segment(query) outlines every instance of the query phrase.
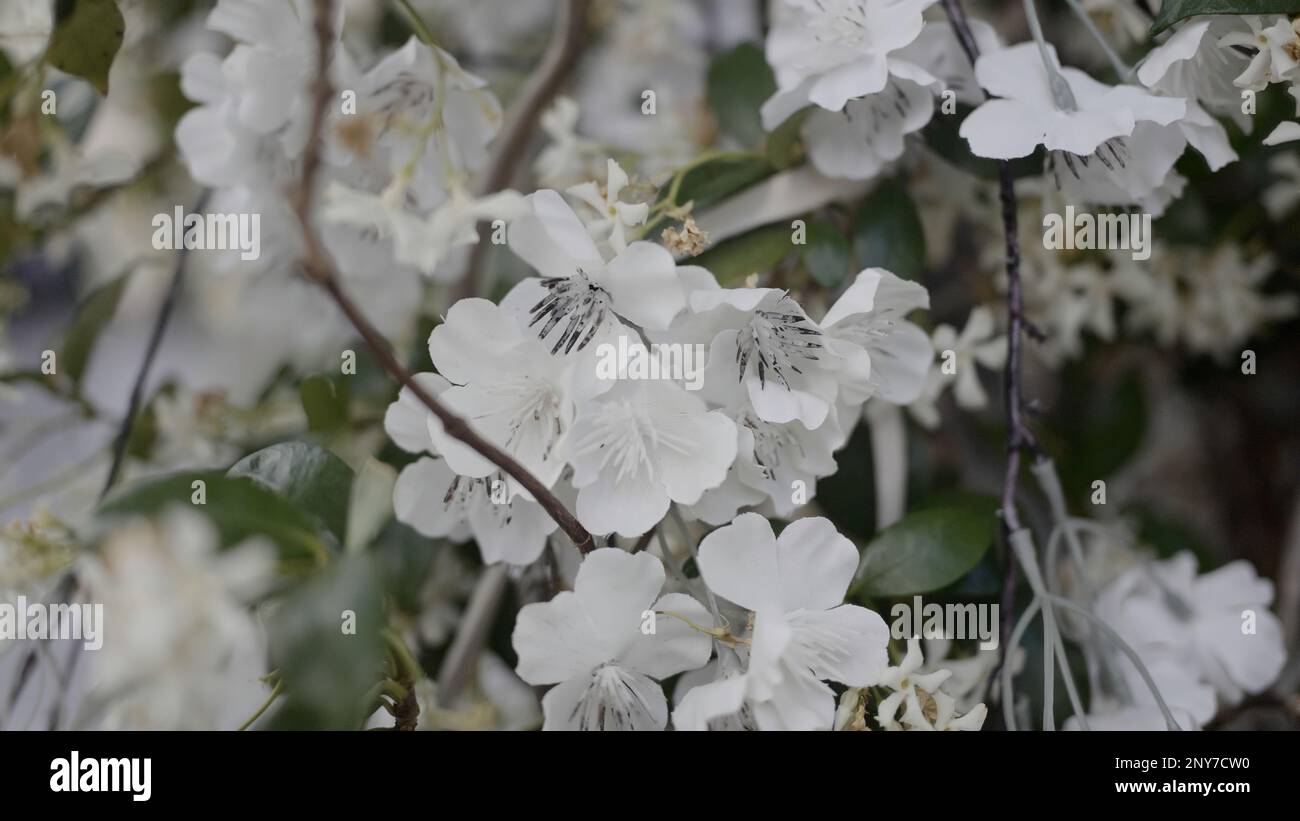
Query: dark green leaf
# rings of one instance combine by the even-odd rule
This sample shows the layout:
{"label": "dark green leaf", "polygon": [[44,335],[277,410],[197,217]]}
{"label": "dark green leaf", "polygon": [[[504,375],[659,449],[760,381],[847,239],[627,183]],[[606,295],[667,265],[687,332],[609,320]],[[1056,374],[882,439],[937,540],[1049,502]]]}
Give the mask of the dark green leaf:
{"label": "dark green leaf", "polygon": [[63,348],[61,367],[74,383],[79,384],[100,334],[112,319],[129,279],[129,275],[122,275],[96,289],[80,305],[66,333]]}
{"label": "dark green leaf", "polygon": [[299,394],[308,422],[308,428],[313,432],[334,432],[345,426],[348,420],[348,399],[346,385],[342,378],[321,374],[304,377],[299,386]]}
{"label": "dark green leaf", "polygon": [[232,477],[247,477],[283,497],[299,509],[315,517],[342,543],[346,533],[346,520],[353,474],[349,466],[328,450],[307,442],[287,442],[273,445],[249,455],[230,468],[228,475]]}
{"label": "dark green leaf", "polygon": [[925,238],[918,211],[906,189],[896,179],[887,178],[881,180],[860,206],[855,218],[853,246],[858,268],[882,267],[903,278],[916,279],[921,272],[925,259]]}
{"label": "dark green leaf", "polygon": [[1300,13],[1300,0],[1163,0],[1156,18],[1149,32],[1149,37],[1158,34],[1177,22],[1195,15],[1226,14],[1238,15],[1295,14]]}
{"label": "dark green leaf", "polygon": [[764,133],[759,112],[761,105],[776,92],[775,78],[764,57],[762,48],[751,43],[743,43],[730,50],[716,55],[708,69],[707,86],[709,104],[722,130],[745,146],[756,147],[761,143]]}
{"label": "dark green leaf", "polygon": [[837,468],[835,473],[818,481],[816,489],[816,503],[836,525],[838,529],[859,539],[869,539],[876,531],[876,522],[873,459],[869,425],[858,424],[844,447],[834,454]]}
{"label": "dark green leaf", "polygon": [[869,597],[902,596],[936,590],[954,582],[975,566],[993,542],[996,521],[994,504],[985,502],[962,504],[913,512],[880,533],[866,547],[853,584],[853,591]]}
{"label": "dark green leaf", "polygon": [[1097,480],[1107,480],[1135,456],[1144,439],[1146,430],[1146,409],[1141,380],[1138,374],[1132,372],[1119,376],[1100,376],[1080,366],[1067,370],[1065,380],[1066,390],[1057,403],[1059,421],[1051,427],[1059,435],[1062,449],[1059,460],[1062,483],[1069,499],[1086,501],[1090,496],[1092,483]]}
{"label": "dark green leaf", "polygon": [[[325,547],[316,527],[309,517],[286,500],[250,479],[229,477],[214,471],[189,471],[153,478],[122,489],[107,500],[98,511],[103,516],[155,515],[172,506],[186,506],[209,517],[218,528],[223,546],[231,546],[253,535],[264,535],[281,547],[281,558],[288,561],[314,560],[323,554]],[[205,504],[193,504],[193,483],[196,479],[204,482]]]}
{"label": "dark green leaf", "polygon": [[437,551],[451,548],[444,544],[436,544],[429,538],[421,535],[411,527],[395,520],[390,520],[376,538],[371,551],[382,579],[384,592],[402,612],[414,615],[421,611],[420,596]]}
{"label": "dark green leaf", "polygon": [[689,261],[691,264],[703,266],[712,272],[724,287],[737,287],[749,274],[766,272],[777,266],[794,247],[791,242],[791,229],[788,224],[778,223],[759,228],[740,236],[722,242]]}
{"label": "dark green leaf", "polygon": [[811,106],[792,115],[779,125],[768,137],[765,148],[765,152],[769,163],[777,170],[783,170],[796,164],[802,158],[801,128],[808,115],[813,111]]}
{"label": "dark green leaf", "polygon": [[[324,573],[308,580],[278,602],[268,621],[272,663],[285,684],[286,698],[269,723],[274,729],[356,729],[367,714],[366,694],[380,678],[384,656],[382,605],[377,575],[367,556],[350,556],[333,563]],[[355,625],[355,635],[344,630],[349,621]]]}
{"label": "dark green leaf", "polygon": [[114,59],[123,42],[124,20],[115,0],[60,0],[50,41],[45,54],[45,60],[62,71],[86,79],[105,96],[108,92],[108,74]]}
{"label": "dark green leaf", "polygon": [[677,206],[693,201],[697,211],[767,177],[772,173],[772,169],[765,159],[748,156],[728,156],[708,161],[684,174],[675,202]]}
{"label": "dark green leaf", "polygon": [[824,219],[812,218],[807,221],[806,243],[801,250],[803,264],[814,279],[825,288],[832,289],[839,285],[847,274],[852,263],[852,254],[848,241],[830,222]]}

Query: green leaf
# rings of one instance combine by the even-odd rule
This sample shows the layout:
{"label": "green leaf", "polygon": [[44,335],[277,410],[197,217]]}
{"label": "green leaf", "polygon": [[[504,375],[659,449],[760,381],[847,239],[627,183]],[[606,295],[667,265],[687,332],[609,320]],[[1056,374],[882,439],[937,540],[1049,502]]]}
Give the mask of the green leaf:
{"label": "green leaf", "polygon": [[84,78],[103,94],[107,96],[109,71],[115,57],[123,42],[124,20],[115,0],[58,0],[53,31],[44,58],[48,63],[64,72]]}
{"label": "green leaf", "polygon": [[347,532],[344,547],[350,552],[360,552],[378,534],[387,521],[393,517],[393,492],[398,472],[391,466],[372,457],[366,461],[351,487],[347,520]]}
{"label": "green leaf", "polygon": [[803,147],[801,141],[801,130],[804,122],[814,108],[810,106],[799,111],[789,117],[776,128],[768,137],[765,147],[765,152],[769,163],[777,170],[783,170],[794,165],[803,157]]}
{"label": "green leaf", "polygon": [[710,106],[723,132],[749,147],[756,147],[762,142],[764,132],[759,111],[762,104],[777,91],[775,78],[765,59],[762,48],[752,43],[742,43],[734,48],[716,55],[709,67],[707,77],[707,93]]}
{"label": "green leaf", "polygon": [[903,278],[917,279],[925,263],[925,239],[920,217],[914,202],[901,183],[894,179],[888,178],[882,180],[861,204],[855,217],[853,233],[853,246],[858,268],[882,267]]}
{"label": "green leaf", "polygon": [[346,535],[346,523],[353,476],[351,468],[334,454],[317,445],[304,442],[279,443],[250,454],[230,468],[227,475],[233,477],[247,477],[283,497],[299,509],[316,518],[342,543]]}
{"label": "green leaf", "polygon": [[1295,14],[1300,13],[1300,0],[1162,0],[1159,12],[1150,29],[1149,36],[1158,34],[1177,22],[1195,15],[1228,14],[1236,15]]}
{"label": "green leaf", "polygon": [[348,420],[348,394],[346,382],[331,375],[315,374],[304,378],[299,385],[299,396],[308,420],[309,431],[326,433],[336,431],[344,427]]}
{"label": "green leaf", "polygon": [[777,266],[794,247],[791,242],[791,230],[788,224],[778,223],[758,228],[743,235],[722,242],[690,260],[689,264],[703,266],[712,272],[724,287],[737,287],[749,274],[766,272]]}
{"label": "green leaf", "polygon": [[[187,506],[209,517],[219,530],[222,545],[228,547],[255,535],[267,536],[281,548],[281,559],[288,561],[314,561],[324,553],[326,547],[313,521],[289,502],[261,485],[247,478],[232,478],[215,471],[189,471],[153,478],[122,489],[107,500],[97,511],[104,516],[155,515],[172,506]],[[193,504],[193,484],[197,479],[204,482],[204,505]]]}
{"label": "green leaf", "polygon": [[893,597],[933,591],[952,583],[976,566],[993,542],[996,522],[995,506],[990,500],[915,511],[880,533],[866,547],[852,586],[852,592],[871,597]]}
{"label": "green leaf", "polygon": [[869,425],[857,424],[845,447],[835,452],[836,472],[817,481],[815,500],[818,505],[841,531],[863,540],[870,538],[876,531],[875,496],[873,468],[874,464]]}
{"label": "green leaf", "polygon": [[453,549],[448,545],[435,543],[412,528],[394,519],[390,519],[377,536],[368,555],[372,555],[381,579],[384,593],[399,611],[414,617],[424,610],[422,596],[426,580],[432,568],[438,551]]}
{"label": "green leaf", "polygon": [[61,367],[75,384],[79,384],[100,334],[112,319],[129,279],[129,275],[122,275],[94,290],[81,304],[67,330],[63,347]]}
{"label": "green leaf", "polygon": [[1134,457],[1145,439],[1147,419],[1146,406],[1140,375],[1132,372],[1116,376],[1098,374],[1080,364],[1067,370],[1063,382],[1067,387],[1056,403],[1058,425],[1053,427],[1061,444],[1061,477],[1068,499],[1088,499],[1093,481],[1108,479]]}
{"label": "green leaf", "polygon": [[[270,615],[268,626],[272,664],[280,672],[287,695],[268,725],[275,729],[357,729],[368,712],[366,694],[380,678],[384,656],[382,604],[377,574],[367,556],[350,556],[333,563],[324,573],[311,578],[284,596]],[[350,621],[356,633],[344,632]]]}
{"label": "green leaf", "polygon": [[693,201],[696,211],[718,201],[771,175],[773,169],[763,157],[743,155],[739,156],[725,156],[704,162],[684,175],[674,203],[679,206]]}
{"label": "green leaf", "polygon": [[832,289],[839,285],[848,273],[852,262],[852,252],[847,239],[826,219],[812,218],[807,221],[806,243],[801,250],[801,255],[804,266],[815,280],[827,289]]}

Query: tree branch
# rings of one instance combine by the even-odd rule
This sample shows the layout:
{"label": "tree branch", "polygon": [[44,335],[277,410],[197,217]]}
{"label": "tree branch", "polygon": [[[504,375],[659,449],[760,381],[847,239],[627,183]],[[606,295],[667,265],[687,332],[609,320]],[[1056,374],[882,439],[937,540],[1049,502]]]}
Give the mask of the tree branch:
{"label": "tree branch", "polygon": [[[560,3],[552,38],[541,62],[523,89],[497,141],[495,157],[483,181],[479,195],[485,196],[508,188],[517,166],[527,155],[528,142],[534,136],[538,119],[546,106],[556,94],[576,62],[584,46],[590,0],[564,0]],[[483,266],[486,258],[487,244],[479,241],[472,248],[466,269],[457,287],[456,298],[476,296],[480,292]],[[481,233],[485,223],[481,223],[478,228]]]}
{"label": "tree branch", "polygon": [[303,264],[306,275],[326,291],[374,353],[385,370],[412,393],[441,421],[446,432],[470,447],[524,487],[583,553],[593,550],[594,542],[590,534],[554,494],[514,458],[480,435],[463,419],[450,411],[425,390],[396,358],[385,340],[342,289],[333,267],[312,224],[312,205],[314,189],[320,166],[322,133],[330,99],[333,95],[329,73],[334,37],[334,0],[316,0],[315,33],[318,45],[310,136],[303,156],[301,176],[291,201],[302,227],[305,249]]}
{"label": "tree branch", "polygon": [[[107,495],[119,477],[134,424],[139,413],[148,376],[161,345],[162,340],[182,287],[187,256],[187,248],[183,245],[178,249],[175,268],[166,293],[156,316],[144,354],[136,375],[128,401],[128,405],[114,440],[110,467],[99,497],[101,502]],[[193,213],[203,213],[211,193],[211,189],[204,189],[193,209]]]}
{"label": "tree branch", "polygon": [[[1004,613],[1013,613],[1017,580],[1016,563],[1010,543],[1010,535],[1021,529],[1015,498],[1018,485],[1022,449],[1036,454],[1038,450],[1035,437],[1024,421],[1022,414],[1021,373],[1021,336],[1031,330],[1023,315],[1021,288],[1017,205],[1010,162],[998,160],[999,194],[1005,238],[1008,286],[1006,295],[1009,325],[1007,340],[1007,358],[1003,386],[1007,433],[1008,458],[1005,472],[1001,502],[1004,550],[1004,581],[1001,608]],[[961,45],[973,67],[979,56],[979,51],[960,0],[943,0],[943,5]],[[1006,665],[1011,621],[1004,619],[1001,626],[1001,664]]]}

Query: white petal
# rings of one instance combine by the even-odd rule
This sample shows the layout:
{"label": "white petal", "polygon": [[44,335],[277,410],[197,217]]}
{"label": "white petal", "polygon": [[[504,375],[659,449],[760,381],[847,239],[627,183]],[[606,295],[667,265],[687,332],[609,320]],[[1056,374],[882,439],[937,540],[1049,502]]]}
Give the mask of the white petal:
{"label": "white petal", "polygon": [[840,534],[828,519],[821,517],[810,517],[795,520],[783,530],[777,541],[778,567],[784,613],[799,609],[827,610],[841,604],[858,565],[858,552],[851,541]]}
{"label": "white petal", "polygon": [[[397,446],[410,453],[421,453],[432,448],[432,441],[428,431],[427,420],[430,412],[408,387],[403,387],[399,393],[398,400],[390,404],[385,413],[384,430]],[[413,380],[435,398],[450,386],[447,380],[438,374],[425,372],[414,375]]]}
{"label": "white petal", "polygon": [[[684,671],[696,669],[707,663],[712,652],[712,638],[689,625],[677,616],[665,615],[651,616],[654,633],[645,633],[646,617],[643,613],[642,628],[620,658],[620,666],[643,673],[655,679],[660,680]],[[670,593],[659,599],[650,609],[659,614],[671,612],[688,618],[697,625],[708,628],[714,626],[712,617],[704,606],[689,595],[681,593]]]}
{"label": "white petal", "polygon": [[609,263],[601,280],[613,298],[616,311],[631,322],[651,330],[663,330],[686,305],[685,292],[676,274],[675,262],[666,249],[653,243],[637,241],[630,244]]}
{"label": "white petal", "polygon": [[556,683],[577,676],[586,675],[609,659],[613,650],[600,634],[576,594],[568,591],[562,591],[549,601],[525,605],[518,614],[511,641],[519,660],[515,670],[521,678],[533,685]]}
{"label": "white petal", "polygon": [[744,608],[756,611],[783,608],[781,579],[776,540],[769,523],[764,517],[755,513],[743,513],[733,523],[709,533],[700,543],[698,561],[699,570],[707,585],[718,595]]}

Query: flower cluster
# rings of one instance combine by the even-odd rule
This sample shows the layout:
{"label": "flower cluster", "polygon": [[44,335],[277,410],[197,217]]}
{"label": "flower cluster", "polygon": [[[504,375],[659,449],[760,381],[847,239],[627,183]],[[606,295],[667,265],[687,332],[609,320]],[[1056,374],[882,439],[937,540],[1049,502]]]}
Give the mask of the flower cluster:
{"label": "flower cluster", "polygon": [[[647,219],[648,207],[618,199],[628,177],[611,159],[603,187],[589,183],[569,189],[570,200],[550,189],[527,196],[527,213],[509,223],[509,247],[541,276],[518,283],[498,304],[476,298],[458,301],[428,339],[435,373],[418,377],[452,409],[551,487],[575,498],[578,520],[593,533],[639,536],[659,524],[673,504],[711,525],[730,522],[741,509],[764,505],[787,517],[814,496],[816,479],[835,471],[833,452],[844,444],[869,397],[904,405],[921,395],[933,357],[929,339],[907,316],[929,305],[925,289],[881,269],[864,269],[819,321],[810,318],[787,290],[753,287],[725,288],[703,267],[680,265],[657,243],[634,238]],[[397,445],[423,457],[402,472],[395,502],[399,518],[431,536],[475,536],[487,559],[526,565],[538,556],[553,526],[525,490],[481,456],[445,433],[437,418],[406,394],[390,408],[384,424]],[[639,378],[627,368],[611,379],[600,366],[600,357],[628,347],[696,350],[702,379]]]}

